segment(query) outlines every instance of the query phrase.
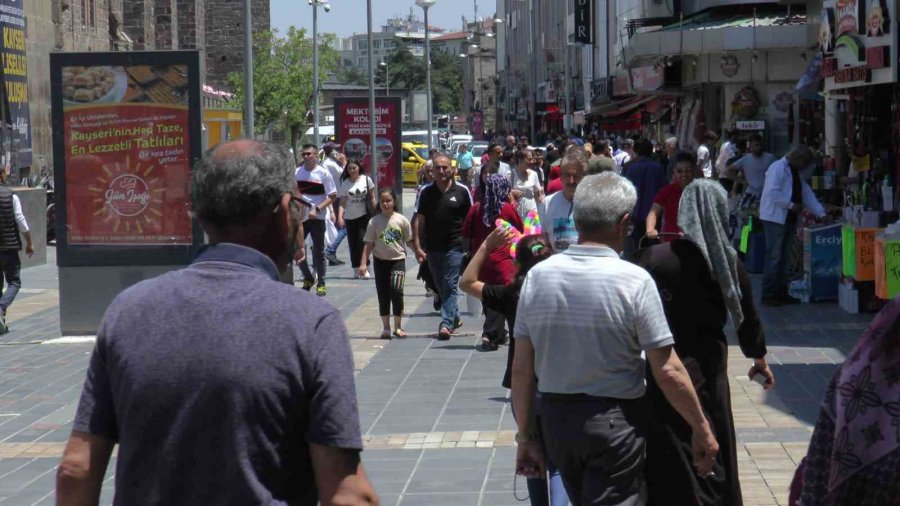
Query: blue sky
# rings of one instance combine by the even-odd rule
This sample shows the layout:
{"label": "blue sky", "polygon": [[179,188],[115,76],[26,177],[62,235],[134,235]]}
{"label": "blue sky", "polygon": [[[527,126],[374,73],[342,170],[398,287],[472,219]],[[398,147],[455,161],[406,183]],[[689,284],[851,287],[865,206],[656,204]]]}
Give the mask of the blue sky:
{"label": "blue sky", "polygon": [[[325,33],[335,33],[344,38],[354,33],[365,33],[367,25],[366,12],[366,4],[364,0],[329,0],[332,7],[330,14],[319,10],[319,31]],[[311,31],[312,26],[312,9],[306,0],[271,0],[271,25],[283,34],[291,25]],[[429,24],[453,31],[459,31],[462,26],[461,16],[465,15],[470,22],[474,16],[474,2],[470,0],[437,0],[436,5],[429,9]],[[416,16],[422,19],[422,9],[415,5],[415,0],[373,0],[373,29],[378,32],[382,23],[394,15],[407,16],[411,6]],[[479,18],[493,14],[496,4],[495,0],[481,0],[478,2]]]}

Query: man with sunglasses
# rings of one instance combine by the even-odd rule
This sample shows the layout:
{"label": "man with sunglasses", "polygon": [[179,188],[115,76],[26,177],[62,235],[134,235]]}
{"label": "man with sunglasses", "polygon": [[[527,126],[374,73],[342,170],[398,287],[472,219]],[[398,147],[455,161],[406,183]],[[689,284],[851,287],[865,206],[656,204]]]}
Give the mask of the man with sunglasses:
{"label": "man with sunglasses", "polygon": [[[420,192],[416,211],[417,215],[416,222],[417,232],[414,237],[417,259],[422,263],[426,258],[441,298],[441,321],[438,334],[438,340],[449,340],[452,333],[461,326],[457,300],[459,275],[465,249],[462,234],[463,223],[472,204],[471,196],[467,188],[454,180],[450,157],[444,154],[438,154],[433,159],[434,181]],[[424,236],[424,248],[421,240]]]}
{"label": "man with sunglasses", "polygon": [[328,217],[328,209],[337,197],[336,185],[331,175],[326,168],[319,164],[317,147],[312,144],[305,144],[302,149],[302,164],[296,169],[295,176],[301,195],[310,205],[307,219],[304,223],[304,235],[312,237],[313,249],[313,263],[316,274],[311,273],[307,257],[299,264],[304,277],[302,288],[309,291],[315,283],[317,295],[324,297],[327,293],[325,284],[326,270],[325,243],[326,221]]}

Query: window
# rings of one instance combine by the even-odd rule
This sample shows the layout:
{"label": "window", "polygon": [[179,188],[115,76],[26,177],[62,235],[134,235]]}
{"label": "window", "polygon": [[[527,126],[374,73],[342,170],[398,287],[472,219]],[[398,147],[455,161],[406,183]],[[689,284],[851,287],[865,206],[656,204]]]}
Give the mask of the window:
{"label": "window", "polygon": [[361,57],[359,57],[358,60],[357,66],[360,67],[366,66],[368,61],[367,58]]}
{"label": "window", "polygon": [[387,39],[383,41],[383,46],[385,49],[389,49],[394,47],[394,41],[389,39]]}
{"label": "window", "polygon": [[375,49],[377,49],[381,47],[381,40],[376,40],[373,40],[372,48]]}
{"label": "window", "polygon": [[82,0],[82,25],[85,26],[94,27],[96,23],[95,22],[95,0]]}
{"label": "window", "polygon": [[359,40],[358,42],[357,40],[357,49],[360,50],[366,50],[368,49],[368,45],[367,41],[363,40]]}

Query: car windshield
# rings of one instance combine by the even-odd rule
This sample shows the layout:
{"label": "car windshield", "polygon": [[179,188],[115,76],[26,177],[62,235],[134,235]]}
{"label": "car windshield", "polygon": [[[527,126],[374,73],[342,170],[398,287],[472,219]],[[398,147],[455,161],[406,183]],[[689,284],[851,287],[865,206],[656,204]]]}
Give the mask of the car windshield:
{"label": "car windshield", "polygon": [[425,146],[421,148],[414,148],[414,150],[418,155],[424,159],[428,160],[428,150]]}
{"label": "car windshield", "polygon": [[488,147],[485,145],[476,145],[471,149],[473,156],[482,157]]}
{"label": "car windshield", "polygon": [[427,144],[428,138],[427,134],[408,134],[404,133],[402,137],[403,142],[418,143],[423,144]]}

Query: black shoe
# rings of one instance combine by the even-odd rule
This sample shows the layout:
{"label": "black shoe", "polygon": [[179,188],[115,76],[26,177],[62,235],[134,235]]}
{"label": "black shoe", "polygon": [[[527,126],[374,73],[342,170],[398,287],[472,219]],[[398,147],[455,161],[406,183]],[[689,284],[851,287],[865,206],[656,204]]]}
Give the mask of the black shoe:
{"label": "black shoe", "polygon": [[497,343],[488,336],[484,334],[481,339],[481,351],[497,351],[499,347]]}
{"label": "black shoe", "polygon": [[446,341],[450,340],[451,336],[451,331],[449,328],[445,327],[440,327],[437,338],[440,341]]}
{"label": "black shoe", "polygon": [[762,305],[768,307],[777,307],[782,305],[782,300],[779,298],[768,297],[764,297],[760,300]]}
{"label": "black shoe", "polygon": [[442,304],[441,298],[435,294],[433,302],[433,309],[436,311],[440,311]]}
{"label": "black shoe", "polygon": [[325,258],[327,259],[329,266],[335,266],[344,264],[345,262],[340,260],[335,254],[326,252],[325,254]]}
{"label": "black shoe", "polygon": [[505,332],[503,332],[501,336],[498,338],[493,340],[493,342],[496,346],[505,345],[507,344],[509,340],[509,335]]}

